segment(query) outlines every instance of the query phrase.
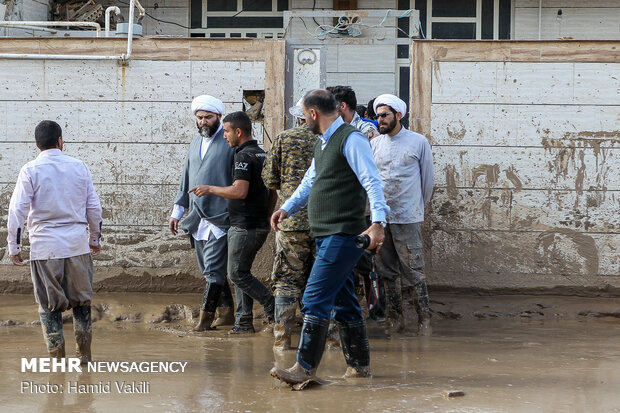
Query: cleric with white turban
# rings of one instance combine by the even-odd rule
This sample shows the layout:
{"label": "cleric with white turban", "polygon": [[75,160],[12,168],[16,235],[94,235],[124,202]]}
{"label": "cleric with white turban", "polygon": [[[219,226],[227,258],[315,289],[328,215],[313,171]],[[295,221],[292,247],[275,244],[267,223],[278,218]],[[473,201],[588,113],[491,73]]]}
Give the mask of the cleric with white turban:
{"label": "cleric with white turban", "polygon": [[407,112],[407,106],[405,102],[396,96],[391,94],[383,94],[379,96],[374,100],[373,108],[376,113],[378,107],[381,106],[386,105],[390,107],[395,111],[400,113],[404,117]]}
{"label": "cleric with white turban", "polygon": [[225,109],[224,105],[222,101],[212,96],[208,95],[200,95],[193,99],[191,106],[191,109],[194,114],[199,110],[215,113],[220,115],[224,113]]}

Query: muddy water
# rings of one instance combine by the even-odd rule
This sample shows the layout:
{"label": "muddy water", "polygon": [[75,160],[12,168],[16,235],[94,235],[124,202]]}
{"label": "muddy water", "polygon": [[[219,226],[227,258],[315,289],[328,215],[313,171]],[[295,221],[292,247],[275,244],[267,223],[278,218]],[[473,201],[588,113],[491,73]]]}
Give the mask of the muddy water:
{"label": "muddy water", "polygon": [[[177,361],[188,362],[183,373],[120,373],[99,372],[43,373],[21,372],[20,357],[45,357],[40,325],[29,324],[38,317],[31,296],[0,296],[0,410],[4,412],[32,411],[49,412],[85,411],[92,412],[177,412],[194,411],[217,412],[275,411],[286,412],[373,412],[394,411],[449,412],[595,412],[620,411],[620,324],[614,300],[515,297],[511,298],[441,297],[435,302],[434,333],[432,337],[404,336],[385,338],[382,327],[369,323],[373,379],[351,382],[339,379],[346,368],[340,351],[325,351],[318,376],[333,381],[331,385],[294,392],[272,379],[268,372],[275,362],[284,367],[293,365],[295,354],[292,350],[276,360],[271,350],[272,338],[263,333],[248,337],[228,337],[225,330],[201,334],[186,334],[199,297],[190,295],[101,294],[96,296],[93,354],[97,361]],[[76,383],[96,388],[111,382],[110,393],[69,394],[67,386]],[[62,386],[63,393],[42,393],[23,388],[25,382],[44,387],[48,384]],[[65,324],[68,354],[74,345],[70,324]],[[135,382],[133,393],[119,392],[115,385]],[[461,389],[465,396],[447,399],[441,392]]]}

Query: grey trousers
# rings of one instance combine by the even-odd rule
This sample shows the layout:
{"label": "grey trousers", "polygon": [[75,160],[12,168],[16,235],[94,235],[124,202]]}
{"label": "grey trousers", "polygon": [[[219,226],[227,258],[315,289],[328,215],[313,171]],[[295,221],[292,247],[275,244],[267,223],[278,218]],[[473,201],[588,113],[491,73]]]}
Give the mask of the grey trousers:
{"label": "grey trousers", "polygon": [[73,257],[44,260],[30,260],[31,276],[34,289],[35,299],[39,306],[39,312],[64,311],[71,308],[91,304],[93,275],[94,270],[93,261],[90,253]]}
{"label": "grey trousers", "polygon": [[194,244],[199,268],[207,283],[212,283],[222,285],[226,285],[227,263],[228,245],[226,235],[218,239],[211,233],[208,240],[194,240]]}
{"label": "grey trousers", "polygon": [[388,300],[391,312],[402,315],[403,290],[415,290],[418,303],[416,307],[428,308],[428,297],[424,267],[423,248],[419,222],[408,224],[388,224],[385,230],[385,240],[376,261],[378,271],[384,280]]}

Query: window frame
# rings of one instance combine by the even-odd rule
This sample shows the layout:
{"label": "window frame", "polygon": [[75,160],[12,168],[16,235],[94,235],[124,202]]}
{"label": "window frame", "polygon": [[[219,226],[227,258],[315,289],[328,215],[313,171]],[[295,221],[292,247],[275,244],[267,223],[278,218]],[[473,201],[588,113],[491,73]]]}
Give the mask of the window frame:
{"label": "window frame", "polygon": [[[243,27],[227,28],[209,28],[207,24],[208,17],[232,17],[236,15],[243,17],[283,17],[283,11],[278,11],[278,0],[271,0],[272,4],[272,11],[243,11],[243,0],[236,0],[237,4],[236,10],[232,11],[208,11],[208,4],[209,0],[202,0],[202,5],[201,28],[193,28],[189,30],[191,36],[192,33],[204,33],[204,37],[211,38],[211,33],[224,34],[226,38],[230,38],[232,34],[240,34],[242,38],[247,38],[247,33],[257,33],[256,38],[283,38],[284,34],[284,27],[280,28],[247,28]],[[292,0],[288,0],[288,10],[290,10]],[[239,38],[239,36],[234,36],[234,38]]]}

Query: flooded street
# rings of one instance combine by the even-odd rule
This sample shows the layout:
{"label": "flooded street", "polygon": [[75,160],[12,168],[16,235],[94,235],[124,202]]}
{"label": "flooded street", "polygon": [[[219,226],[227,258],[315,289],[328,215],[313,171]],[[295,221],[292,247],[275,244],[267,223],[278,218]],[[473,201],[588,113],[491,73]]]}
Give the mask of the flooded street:
{"label": "flooded street", "polygon": [[[290,351],[275,359],[271,349],[273,337],[265,333],[239,337],[226,335],[228,328],[201,334],[187,334],[200,295],[95,294],[93,357],[95,361],[158,362],[187,362],[182,372],[96,372],[38,373],[21,371],[21,357],[47,357],[40,326],[30,322],[38,319],[33,297],[29,295],[6,295],[1,297],[0,411],[58,412],[75,411],[98,412],[247,412],[277,411],[282,412],[382,412],[386,411],[457,412],[620,412],[620,317],[614,299],[602,298],[438,296],[431,303],[434,312],[432,337],[405,336],[385,337],[382,327],[369,321],[372,380],[346,381],[340,378],[346,367],[341,351],[326,350],[318,371],[318,376],[334,383],[296,393],[269,376],[269,370],[275,363],[286,368],[294,363],[295,351]],[[68,355],[73,355],[74,340],[71,323],[64,325]],[[82,394],[73,391],[81,384],[91,384],[92,391]],[[448,398],[442,392],[462,390],[465,396]],[[260,328],[262,320],[256,319],[255,326]]]}

